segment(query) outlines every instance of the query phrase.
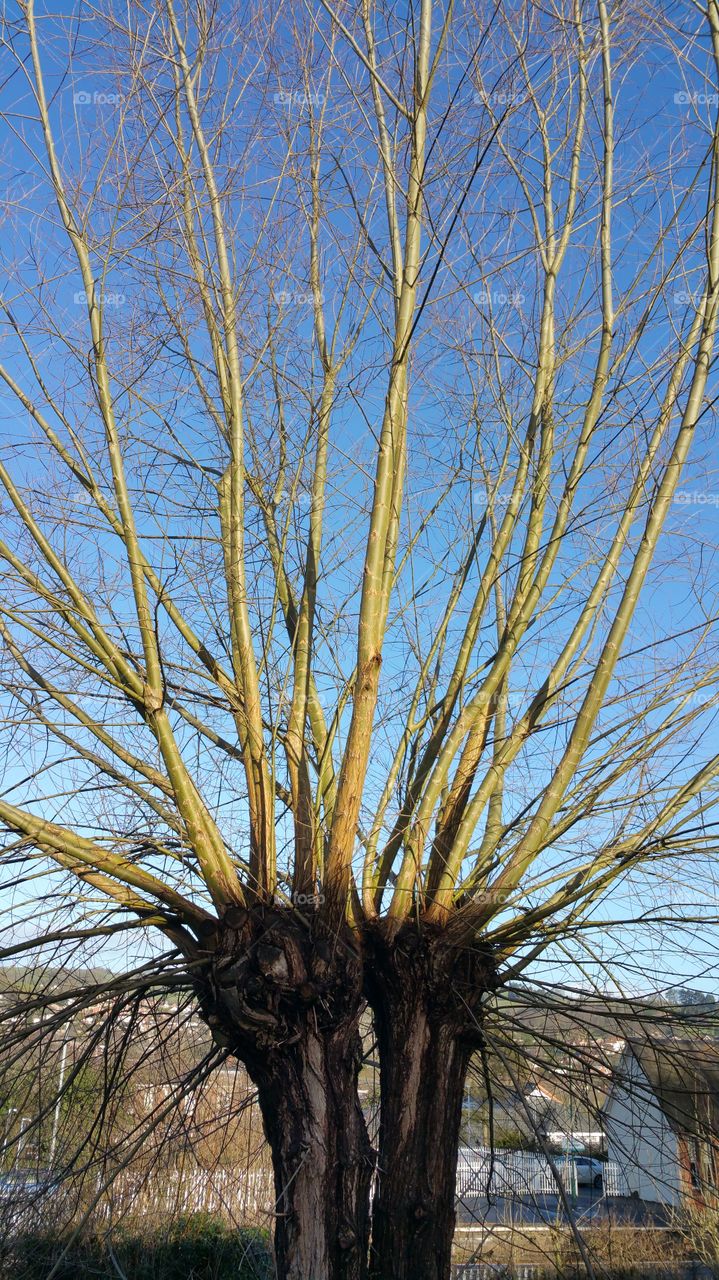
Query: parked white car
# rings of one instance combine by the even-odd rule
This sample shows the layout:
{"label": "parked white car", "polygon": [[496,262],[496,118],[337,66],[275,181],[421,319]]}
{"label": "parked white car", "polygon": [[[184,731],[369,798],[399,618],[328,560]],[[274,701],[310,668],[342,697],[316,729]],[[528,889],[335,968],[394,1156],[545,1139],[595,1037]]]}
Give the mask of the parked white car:
{"label": "parked white car", "polygon": [[571,1158],[576,1169],[577,1181],[577,1186],[590,1186],[601,1190],[603,1183],[604,1166],[602,1162],[594,1158],[586,1156],[579,1156]]}
{"label": "parked white car", "polygon": [[562,1156],[553,1160],[558,1173],[565,1187],[571,1188],[576,1173],[576,1187],[592,1187],[599,1190],[603,1188],[604,1172],[604,1163],[590,1156]]}

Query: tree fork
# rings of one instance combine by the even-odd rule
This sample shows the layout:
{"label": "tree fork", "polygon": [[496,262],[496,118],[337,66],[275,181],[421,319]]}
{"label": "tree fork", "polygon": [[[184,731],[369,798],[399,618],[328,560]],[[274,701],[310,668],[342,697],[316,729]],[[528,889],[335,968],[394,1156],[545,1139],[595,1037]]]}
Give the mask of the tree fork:
{"label": "tree fork", "polygon": [[440,929],[421,921],[403,924],[395,933],[386,922],[377,922],[366,933],[365,990],[374,1015],[380,1065],[381,1105],[377,1192],[374,1200],[370,1268],[370,1280],[448,1280],[455,1223],[455,1181],[464,1088],[471,1055],[482,1046],[482,1001],[495,984],[495,970],[489,954],[473,946],[455,947]]}
{"label": "tree fork", "polygon": [[196,983],[203,1013],[216,1041],[229,1048],[244,1064],[255,1085],[273,1161],[277,1218],[275,1236],[277,1274],[284,1280],[366,1280],[369,1230],[369,1191],[374,1159],[358,1097],[357,1082],[361,1059],[359,1022],[364,1006],[361,959],[356,939],[349,928],[330,936],[316,913],[276,907],[257,907],[250,911],[231,907],[206,945],[207,963]]}

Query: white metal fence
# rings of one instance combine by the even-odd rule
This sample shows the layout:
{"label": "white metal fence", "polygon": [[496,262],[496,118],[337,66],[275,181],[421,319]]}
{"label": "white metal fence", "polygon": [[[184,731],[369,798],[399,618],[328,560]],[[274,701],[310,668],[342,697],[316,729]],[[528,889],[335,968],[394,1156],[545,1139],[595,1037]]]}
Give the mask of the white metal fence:
{"label": "white metal fence", "polygon": [[[520,1151],[491,1151],[485,1148],[460,1147],[459,1152],[456,1186],[459,1199],[490,1196],[502,1197],[558,1194],[557,1179],[549,1161],[546,1156]],[[559,1156],[553,1159],[554,1168],[566,1193],[571,1196],[578,1194],[577,1167],[571,1158]],[[625,1183],[620,1167],[612,1162],[603,1164],[602,1191],[605,1195],[626,1195]]]}
{"label": "white metal fence", "polygon": [[531,1264],[519,1264],[509,1269],[502,1264],[482,1263],[456,1264],[452,1269],[452,1280],[533,1280],[547,1273],[541,1268]]}
{"label": "white metal fence", "polygon": [[[451,1272],[452,1280],[544,1280],[548,1273],[546,1267],[533,1264],[486,1263],[454,1264]],[[632,1264],[632,1275],[638,1280],[686,1280],[716,1280],[717,1275],[716,1271],[695,1260],[687,1263],[677,1262],[658,1265],[654,1262]]]}
{"label": "white metal fence", "polygon": [[[541,1194],[557,1194],[557,1184],[549,1162],[546,1157],[520,1151],[494,1151],[461,1147],[459,1153],[457,1172],[457,1193],[461,1200],[478,1196],[525,1196]],[[566,1190],[571,1194],[576,1193],[576,1168],[572,1161],[560,1160],[555,1165]]]}
{"label": "white metal fence", "polygon": [[[257,1221],[273,1211],[274,1193],[271,1167],[262,1166],[247,1170],[225,1169],[155,1169],[148,1178],[128,1173],[120,1174],[103,1194],[97,1209],[104,1218],[120,1217],[126,1214],[177,1214],[203,1211],[223,1214],[237,1221]],[[483,1148],[460,1147],[455,1191],[460,1200],[491,1197],[556,1196],[558,1191],[556,1178],[548,1159],[542,1155],[518,1151],[493,1151]],[[603,1163],[602,1195],[621,1196],[627,1194],[626,1180],[618,1163]],[[566,1194],[572,1197],[578,1194],[577,1169],[573,1160],[560,1155],[553,1162]]]}
{"label": "white metal fence", "polygon": [[98,1200],[95,1215],[103,1220],[116,1220],[126,1216],[170,1216],[200,1212],[221,1214],[234,1222],[250,1223],[262,1220],[274,1207],[274,1194],[271,1168],[259,1168],[246,1170],[228,1169],[207,1170],[195,1167],[190,1169],[171,1168],[167,1169],[155,1168],[148,1177],[127,1172],[117,1175]]}
{"label": "white metal fence", "polygon": [[629,1192],[628,1184],[624,1172],[619,1164],[615,1162],[606,1162],[603,1183],[604,1194],[608,1196],[627,1196]]}
{"label": "white metal fence", "polygon": [[[90,1216],[102,1222],[116,1222],[128,1216],[170,1217],[199,1212],[219,1214],[235,1223],[265,1223],[275,1210],[272,1171],[268,1160],[249,1168],[218,1168],[207,1170],[196,1165],[168,1168],[157,1166],[144,1173],[126,1170],[120,1173],[105,1187],[99,1182],[88,1197],[94,1205]],[[518,1151],[493,1151],[483,1148],[460,1147],[455,1190],[459,1199],[556,1196],[558,1192],[556,1178],[548,1159],[541,1155]],[[619,1164],[604,1163],[601,1195],[620,1196],[627,1194],[626,1182]],[[566,1193],[573,1198],[577,1193],[577,1170],[573,1160],[560,1155],[553,1163]],[[81,1198],[87,1204],[89,1187]]]}

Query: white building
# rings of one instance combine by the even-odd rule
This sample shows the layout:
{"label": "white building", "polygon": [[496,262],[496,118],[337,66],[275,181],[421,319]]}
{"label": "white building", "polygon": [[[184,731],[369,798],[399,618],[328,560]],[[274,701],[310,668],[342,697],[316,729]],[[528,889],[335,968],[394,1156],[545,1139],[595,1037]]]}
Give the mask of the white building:
{"label": "white building", "polygon": [[669,1039],[627,1041],[602,1112],[609,1160],[617,1163],[622,1171],[622,1193],[675,1207],[688,1202],[717,1203],[717,1173],[719,1169],[719,1045],[713,1042]]}

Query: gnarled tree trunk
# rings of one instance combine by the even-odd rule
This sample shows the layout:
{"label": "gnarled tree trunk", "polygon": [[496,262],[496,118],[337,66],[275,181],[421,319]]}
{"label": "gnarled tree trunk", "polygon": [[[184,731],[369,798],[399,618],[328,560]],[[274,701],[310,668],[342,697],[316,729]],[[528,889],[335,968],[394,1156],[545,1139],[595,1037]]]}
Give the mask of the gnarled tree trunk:
{"label": "gnarled tree trunk", "polygon": [[381,1106],[377,1193],[374,1201],[370,1271],[372,1280],[448,1280],[455,1223],[455,1182],[464,1085],[471,1055],[481,1044],[481,1002],[492,986],[493,970],[489,957],[474,949],[456,949],[438,930],[406,923],[393,937],[384,921],[368,934],[366,989],[374,1014],[380,1064]]}
{"label": "gnarled tree trunk", "polygon": [[357,1079],[361,1056],[359,1021],[364,1004],[361,961],[350,929],[340,936],[327,936],[315,912],[300,913],[272,907],[247,912],[231,909],[207,945],[208,965],[197,986],[204,1015],[218,1041],[228,1046],[243,1062],[256,1085],[266,1133],[272,1152],[277,1203],[275,1249],[278,1274],[284,1280],[364,1280],[367,1274],[369,1193],[374,1158],[358,1098]]}

